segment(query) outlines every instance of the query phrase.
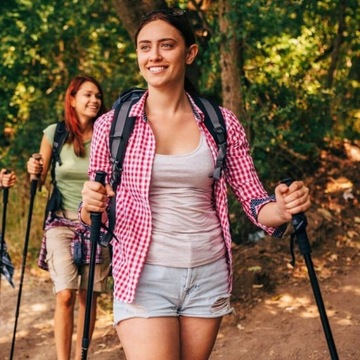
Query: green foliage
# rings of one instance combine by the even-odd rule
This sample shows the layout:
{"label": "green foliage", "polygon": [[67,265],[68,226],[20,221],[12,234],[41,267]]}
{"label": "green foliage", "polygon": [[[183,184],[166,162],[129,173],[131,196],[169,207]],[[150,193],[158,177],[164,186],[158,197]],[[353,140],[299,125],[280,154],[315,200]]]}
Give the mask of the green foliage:
{"label": "green foliage", "polygon": [[[235,34],[243,50],[242,54],[243,62],[242,67],[243,99],[247,116],[241,120],[247,130],[255,162],[261,176],[270,183],[277,181],[286,174],[302,177],[314,170],[319,151],[324,144],[325,139],[336,137],[354,139],[358,138],[359,120],[359,70],[359,33],[356,25],[359,21],[359,9],[354,1],[348,1],[343,13],[341,6],[344,2],[340,1],[251,1],[231,0],[233,11],[226,16],[237,25]],[[219,56],[216,50],[220,41],[225,41],[232,33],[219,34],[216,19],[210,10],[209,19],[214,29],[203,59],[201,65],[208,64],[202,75],[202,85],[209,93],[213,88],[215,99],[219,91]],[[338,55],[334,54],[340,21],[347,23]],[[336,72],[330,73],[331,61],[336,59]]]}
{"label": "green foliage", "polygon": [[[248,131],[254,157],[262,176],[274,180],[279,176],[274,168],[291,173],[309,171],[308,162],[314,159],[325,138],[335,136],[356,139],[360,127],[359,112],[359,37],[357,26],[360,14],[355,0],[348,1],[344,17],[346,24],[332,86],[327,86],[331,56],[339,24],[341,1],[250,1],[230,0],[234,11],[227,14],[230,21],[240,24],[234,33],[242,47],[243,97],[248,117],[241,120]],[[122,88],[143,84],[137,68],[134,46],[113,8],[106,2],[91,0],[84,5],[81,1],[43,1],[9,0],[1,4],[0,25],[2,36],[0,52],[3,65],[0,69],[0,76],[3,85],[0,91],[0,130],[1,158],[3,164],[16,163],[22,169],[29,154],[37,151],[44,126],[62,118],[64,92],[70,79],[79,72],[88,72],[98,78],[104,86],[106,104],[110,106]],[[199,90],[221,103],[221,91],[219,42],[226,40],[232,33],[223,34],[219,33],[217,1],[210,7],[188,11],[188,16],[196,31],[201,49],[198,59]],[[186,1],[171,1],[171,5],[185,7]]]}
{"label": "green foliage", "polygon": [[37,1],[13,0],[1,5],[4,9],[0,15],[0,25],[2,36],[0,47],[0,54],[3,65],[0,70],[0,76],[3,85],[0,94],[0,115],[5,121],[1,123],[1,139],[2,159],[7,155],[8,162],[15,158],[18,165],[23,167],[25,159],[32,153],[38,150],[43,128],[50,123],[55,122],[62,118],[64,92],[71,78],[81,72],[89,73],[97,78],[102,83],[105,94],[105,102],[109,107],[122,89],[128,84],[139,83],[139,78],[135,60],[134,48],[126,31],[122,28],[113,8],[106,3],[97,0],[87,1],[86,6],[80,1]]}

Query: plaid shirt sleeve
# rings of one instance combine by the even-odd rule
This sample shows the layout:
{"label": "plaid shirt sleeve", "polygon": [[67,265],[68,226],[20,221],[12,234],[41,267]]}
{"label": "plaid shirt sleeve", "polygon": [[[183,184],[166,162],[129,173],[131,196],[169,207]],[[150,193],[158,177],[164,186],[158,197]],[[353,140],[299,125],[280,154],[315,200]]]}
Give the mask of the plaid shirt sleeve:
{"label": "plaid shirt sleeve", "polygon": [[254,224],[263,229],[268,233],[274,236],[281,237],[286,228],[286,224],[276,228],[267,227],[259,223],[257,219],[260,209],[267,203],[276,201],[274,194],[269,196],[262,184],[259,178],[252,159],[244,128],[234,114],[229,110],[222,108],[222,112],[226,121],[228,145],[226,157],[225,174],[226,180],[237,198],[240,202],[245,212],[249,218]]}
{"label": "plaid shirt sleeve", "polygon": [[109,178],[111,174],[111,165],[109,157],[110,152],[109,149],[109,143],[110,129],[112,121],[114,114],[114,110],[112,110],[97,119],[94,125],[93,136],[91,144],[90,159],[89,163],[88,174],[90,179],[94,180],[95,178],[96,171],[103,171],[107,173],[106,182],[109,183]]}

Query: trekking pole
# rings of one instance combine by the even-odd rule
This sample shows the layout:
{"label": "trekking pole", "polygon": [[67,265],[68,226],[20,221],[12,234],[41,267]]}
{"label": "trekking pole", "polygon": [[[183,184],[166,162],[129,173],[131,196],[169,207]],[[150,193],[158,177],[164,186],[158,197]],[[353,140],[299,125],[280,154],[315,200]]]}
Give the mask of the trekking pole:
{"label": "trekking pole", "polygon": [[[91,248],[89,268],[89,274],[87,292],[86,304],[85,313],[83,334],[82,343],[82,349],[81,360],[87,360],[87,354],[90,343],[89,334],[90,323],[91,313],[91,309],[93,305],[93,287],[95,266],[96,254],[96,250],[100,235],[102,213],[96,212],[92,212],[90,216],[91,218],[91,227],[90,236]],[[104,187],[105,181],[106,173],[102,171],[96,171],[95,181],[101,183]]]}
{"label": "trekking pole", "polygon": [[[14,352],[17,326],[18,321],[22,290],[24,276],[25,270],[29,239],[33,207],[35,197],[39,178],[39,175],[35,176],[34,174],[30,176],[31,181],[30,192],[30,198],[29,205],[28,218],[25,238],[23,251],[22,258],[21,272],[19,289],[16,309],[14,329],[13,334],[11,350],[10,356],[10,360],[12,360]],[[33,154],[33,158],[37,160],[41,160],[41,154]]]}
{"label": "trekking pole", "polygon": [[[292,259],[291,264],[295,266],[295,259],[293,251],[293,245],[294,237],[296,237],[300,252],[304,257],[313,291],[314,296],[316,301],[321,320],[327,343],[332,360],[337,360],[339,359],[326,312],[320,289],[311,256],[311,248],[306,230],[307,223],[307,219],[304,213],[302,212],[292,216],[292,223],[294,231],[291,243],[291,251]],[[288,186],[294,181],[291,178],[280,181]]]}
{"label": "trekking pole", "polygon": [[[1,237],[0,242],[1,240],[0,249],[0,294],[1,292],[1,274],[3,266],[3,258],[5,243],[5,234],[6,222],[7,206],[8,202],[9,188],[4,186],[3,191],[3,203],[2,224]],[[6,169],[5,174],[9,174],[11,170]]]}

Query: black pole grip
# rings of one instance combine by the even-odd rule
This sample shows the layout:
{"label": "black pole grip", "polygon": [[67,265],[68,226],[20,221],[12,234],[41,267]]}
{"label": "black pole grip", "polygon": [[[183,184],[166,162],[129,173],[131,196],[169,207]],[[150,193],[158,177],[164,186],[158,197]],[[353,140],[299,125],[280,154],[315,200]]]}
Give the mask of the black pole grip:
{"label": "black pole grip", "polygon": [[[41,174],[41,173],[34,175],[30,175],[31,184],[30,191],[30,196],[35,196],[38,185],[39,185],[39,192],[41,189],[41,182],[39,182],[39,181]],[[39,153],[34,153],[32,156],[34,159],[39,161],[42,159],[42,155]]]}
{"label": "black pole grip", "polygon": [[[6,212],[8,201],[9,193],[9,189],[8,187],[4,187],[3,190],[3,212],[2,227],[2,231],[1,236],[2,234],[2,241],[5,241],[4,238],[6,222]],[[1,248],[0,258],[0,262],[1,264],[2,258],[3,248]],[[10,174],[11,172],[10,170],[6,169],[5,174]]]}
{"label": "black pole grip", "polygon": [[[291,222],[293,226],[296,235],[299,248],[300,252],[303,255],[312,253],[311,252],[311,248],[309,240],[306,231],[307,223],[308,225],[307,219],[304,213],[302,212],[301,212],[296,214],[295,213],[292,217],[292,221]],[[292,184],[293,180],[292,178],[287,178],[281,181],[281,183],[283,183],[289,186]]]}
{"label": "black pole grip", "polygon": [[105,185],[105,181],[107,173],[103,171],[97,171],[95,177],[95,181],[101,183],[104,187]]}
{"label": "black pole grip", "polygon": [[[6,204],[8,203],[9,189],[8,187],[4,187],[3,190],[3,203]],[[3,173],[5,174],[9,174],[12,172],[9,169],[5,169],[7,170]]]}

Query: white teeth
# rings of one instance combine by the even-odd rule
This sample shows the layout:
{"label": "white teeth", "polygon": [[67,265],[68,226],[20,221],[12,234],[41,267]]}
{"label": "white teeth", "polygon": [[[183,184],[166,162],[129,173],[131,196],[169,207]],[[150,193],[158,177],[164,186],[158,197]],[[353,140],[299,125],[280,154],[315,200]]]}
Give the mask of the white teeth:
{"label": "white teeth", "polygon": [[163,69],[164,71],[164,67],[152,67],[148,69],[150,70],[149,71],[153,73],[157,73],[162,71]]}

